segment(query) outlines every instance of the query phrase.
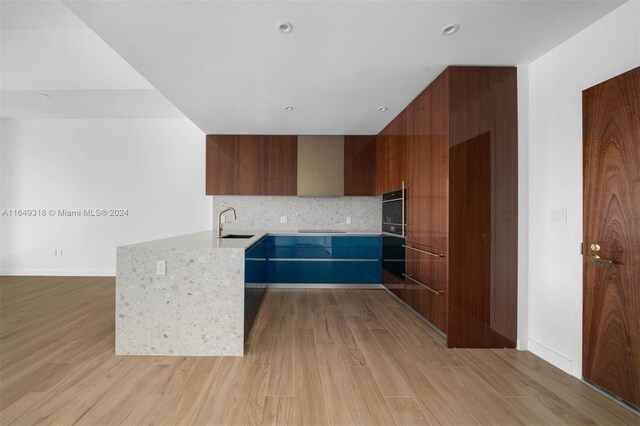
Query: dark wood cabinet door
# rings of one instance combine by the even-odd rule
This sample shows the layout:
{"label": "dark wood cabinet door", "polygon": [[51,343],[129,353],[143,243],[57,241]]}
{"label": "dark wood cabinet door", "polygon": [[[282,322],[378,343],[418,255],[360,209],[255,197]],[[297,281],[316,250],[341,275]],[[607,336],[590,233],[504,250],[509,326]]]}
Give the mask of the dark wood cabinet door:
{"label": "dark wood cabinet door", "polygon": [[640,408],[640,67],[583,91],[584,214],[583,335],[583,377],[635,406]]}
{"label": "dark wood cabinet door", "polygon": [[[449,277],[449,318],[448,345],[459,347],[515,347],[517,332],[517,202],[518,198],[517,117],[517,69],[513,67],[456,67],[448,67],[449,89]],[[474,181],[469,174],[478,174],[478,170],[485,170]]]}
{"label": "dark wood cabinet door", "polygon": [[297,163],[298,159],[297,148],[297,136],[288,136],[266,136],[266,160],[267,164],[266,195],[297,195]]}
{"label": "dark wood cabinet door", "polygon": [[344,196],[369,196],[376,195],[376,159],[377,155],[376,146],[376,136],[344,136]]}
{"label": "dark wood cabinet door", "polygon": [[423,287],[419,287],[418,299],[418,311],[432,324],[442,333],[446,335],[447,325],[447,307],[448,303],[447,296],[447,291],[444,287],[432,286],[428,289]]}
{"label": "dark wood cabinet door", "polygon": [[407,170],[406,165],[406,152],[408,137],[406,130],[406,110],[399,115],[378,135],[377,142],[377,182],[378,194],[399,190],[402,188],[402,184],[406,179]]}
{"label": "dark wood cabinet door", "polygon": [[405,283],[406,287],[405,296],[407,303],[444,333],[446,332],[446,310],[447,302],[446,287],[444,283],[446,275],[446,259],[407,248],[406,253],[406,274]]}
{"label": "dark wood cabinet door", "polygon": [[238,163],[239,151],[238,136],[226,135],[221,136],[213,135],[206,136],[206,195],[234,195],[238,193]]}
{"label": "dark wood cabinet door", "polygon": [[297,136],[248,135],[207,135],[206,168],[206,195],[297,195]]}
{"label": "dark wood cabinet door", "polygon": [[266,179],[268,167],[266,154],[267,154],[266,138],[262,136],[239,136],[238,139],[238,194],[245,195],[267,195],[267,181]]}
{"label": "dark wood cabinet door", "polygon": [[492,141],[489,131],[450,148],[450,212],[449,235],[449,320],[448,347],[490,347],[491,311],[491,265],[492,161]]}
{"label": "dark wood cabinet door", "polygon": [[407,241],[412,244],[430,250],[446,253],[447,249],[448,179],[448,153],[449,149],[448,130],[448,99],[447,74],[445,70],[408,108],[408,134],[409,132],[407,163],[408,174],[407,199]]}

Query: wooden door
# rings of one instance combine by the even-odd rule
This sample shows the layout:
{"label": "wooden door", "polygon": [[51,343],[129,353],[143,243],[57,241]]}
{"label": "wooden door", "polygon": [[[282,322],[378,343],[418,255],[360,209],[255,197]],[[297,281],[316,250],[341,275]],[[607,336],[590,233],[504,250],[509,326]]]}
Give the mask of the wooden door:
{"label": "wooden door", "polygon": [[635,406],[640,408],[640,67],[583,91],[584,212],[583,313],[583,377]]}

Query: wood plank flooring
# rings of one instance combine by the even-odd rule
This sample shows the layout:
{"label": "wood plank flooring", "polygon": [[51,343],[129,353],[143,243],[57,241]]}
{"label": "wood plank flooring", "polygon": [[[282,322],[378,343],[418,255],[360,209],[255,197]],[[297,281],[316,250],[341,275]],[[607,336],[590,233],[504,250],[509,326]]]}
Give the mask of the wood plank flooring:
{"label": "wood plank flooring", "polygon": [[96,424],[303,425],[315,425],[544,424],[640,424],[640,417],[528,352],[512,350],[466,350],[445,348],[442,338],[383,290],[268,290],[249,339],[246,357],[139,357],[114,355],[114,278],[2,277],[0,281],[0,424]]}

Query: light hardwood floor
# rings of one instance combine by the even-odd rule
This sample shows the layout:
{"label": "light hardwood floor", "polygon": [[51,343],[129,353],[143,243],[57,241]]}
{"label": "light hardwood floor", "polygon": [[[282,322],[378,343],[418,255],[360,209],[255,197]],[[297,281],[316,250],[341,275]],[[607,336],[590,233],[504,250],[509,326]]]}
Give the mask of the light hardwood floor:
{"label": "light hardwood floor", "polygon": [[452,424],[640,424],[640,418],[594,390],[529,353],[512,350],[451,350],[444,348],[442,339],[383,290],[268,290],[247,345],[246,357],[139,357],[114,355],[114,278],[106,278],[0,277],[0,424],[224,424],[403,425]]}

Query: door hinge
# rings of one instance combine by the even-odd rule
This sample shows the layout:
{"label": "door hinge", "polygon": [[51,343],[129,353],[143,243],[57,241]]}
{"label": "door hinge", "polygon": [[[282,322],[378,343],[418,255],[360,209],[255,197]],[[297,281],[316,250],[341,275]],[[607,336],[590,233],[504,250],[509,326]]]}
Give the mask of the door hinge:
{"label": "door hinge", "polygon": [[581,241],[580,246],[580,255],[583,255],[584,254],[583,249],[584,242],[583,244]]}

